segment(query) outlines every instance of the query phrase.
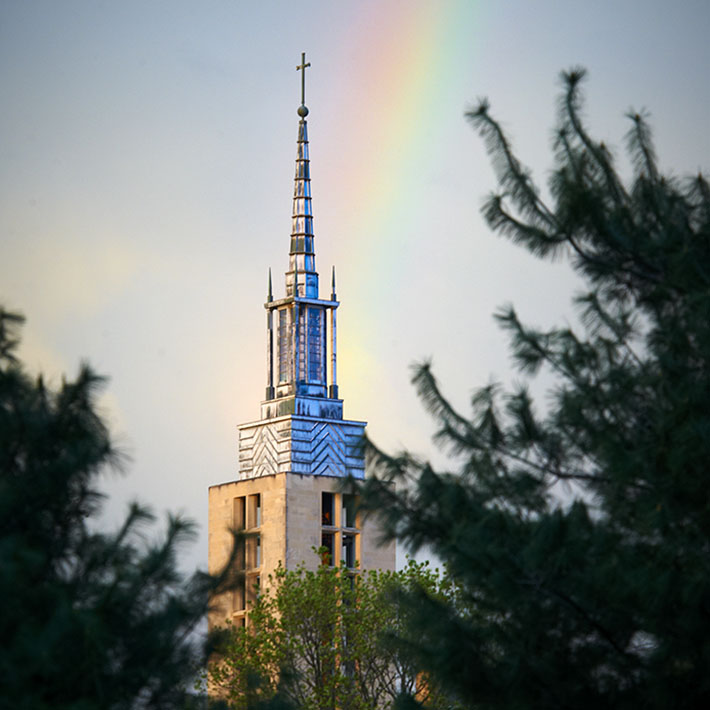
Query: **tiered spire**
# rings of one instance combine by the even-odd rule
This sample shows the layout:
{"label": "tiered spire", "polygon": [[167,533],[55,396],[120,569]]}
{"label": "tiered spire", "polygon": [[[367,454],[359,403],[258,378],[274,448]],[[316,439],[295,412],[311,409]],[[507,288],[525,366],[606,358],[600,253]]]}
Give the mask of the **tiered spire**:
{"label": "tiered spire", "polygon": [[[286,297],[274,300],[270,271],[267,298],[267,375],[266,398],[262,405],[262,418],[266,419],[287,414],[309,415],[327,419],[342,419],[342,403],[338,394],[336,353],[337,309],[339,304],[336,298],[334,269],[333,268],[331,300],[319,299],[319,284],[315,264],[314,240],[307,127],[306,118],[309,112],[305,104],[305,78],[302,74],[301,89],[301,104],[298,109],[299,121],[289,257],[289,269],[286,273]],[[296,68],[304,73],[309,65],[303,52],[301,64]]]}
{"label": "tiered spire", "polygon": [[318,276],[315,269],[315,261],[312,206],[311,195],[308,138],[306,117],[309,112],[305,104],[305,69],[311,65],[305,62],[305,53],[302,53],[302,62],[296,69],[302,71],[302,89],[301,104],[297,111],[300,118],[298,130],[296,167],[294,186],[291,239],[289,255],[289,271],[286,276],[287,295],[293,295],[311,298],[318,298]]}

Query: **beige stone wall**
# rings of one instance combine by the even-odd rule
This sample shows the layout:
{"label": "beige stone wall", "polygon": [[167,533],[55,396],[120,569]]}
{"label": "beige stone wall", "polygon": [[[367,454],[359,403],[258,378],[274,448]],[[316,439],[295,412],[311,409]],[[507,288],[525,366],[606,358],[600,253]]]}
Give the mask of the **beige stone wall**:
{"label": "beige stone wall", "polygon": [[[253,479],[232,482],[209,487],[208,543],[208,570],[214,574],[222,570],[229,558],[232,544],[231,529],[239,527],[235,512],[237,499],[244,497],[246,512],[245,531],[259,536],[261,557],[259,566],[255,566],[253,540],[247,541],[248,551],[245,565],[248,576],[246,593],[250,593],[257,575],[263,588],[268,582],[268,577],[274,573],[278,565],[286,557],[286,542],[283,522],[286,517],[286,474],[277,474]],[[233,592],[214,599],[215,611],[209,616],[209,625],[222,624],[227,619],[235,619],[242,616]],[[256,526],[249,509],[250,496],[259,494],[261,502],[261,524]]]}
{"label": "beige stone wall", "polygon": [[[340,565],[343,535],[348,535],[355,540],[355,555],[361,569],[395,569],[395,544],[379,547],[377,523],[373,516],[364,521],[359,514],[354,526],[344,527],[342,516],[342,495],[339,490],[342,479],[335,477],[279,473],[271,475],[231,482],[209,487],[209,572],[215,573],[222,569],[229,557],[232,541],[229,529],[238,525],[235,500],[243,497],[248,511],[250,496],[260,495],[261,504],[261,519],[259,527],[252,527],[253,522],[247,513],[246,529],[259,535],[261,543],[261,558],[259,567],[254,567],[254,558],[247,555],[247,570],[250,588],[258,575],[262,589],[267,586],[269,575],[273,575],[279,563],[291,570],[303,561],[312,570],[319,564],[319,559],[312,550],[321,546],[323,532],[331,534],[334,544],[334,565]],[[215,601],[216,609],[210,616],[210,626],[223,623],[227,618],[240,622],[244,615],[234,594],[228,594]],[[334,495],[334,518],[332,526],[322,527],[321,504],[323,491]]]}
{"label": "beige stone wall", "polygon": [[395,570],[396,566],[396,544],[394,540],[383,545],[380,540],[380,528],[376,516],[369,516],[363,523],[363,524],[368,533],[362,537],[362,565],[363,569]]}
{"label": "beige stone wall", "polygon": [[[305,562],[307,567],[315,568],[320,561],[312,552],[313,547],[321,547],[321,534],[324,530],[333,532],[335,539],[335,553],[333,563],[338,566],[341,561],[341,542],[343,533],[342,520],[342,500],[340,491],[341,479],[335,477],[288,474],[287,515],[288,557],[285,564],[286,568],[293,568],[301,562]],[[356,556],[361,569],[395,569],[395,543],[380,547],[377,542],[379,532],[376,519],[372,516],[364,522],[359,514],[355,528],[350,530],[357,538]],[[335,494],[335,517],[333,529],[321,527],[321,496],[324,491]]]}
{"label": "beige stone wall", "polygon": [[229,530],[237,525],[235,518],[235,499],[261,494],[261,526],[255,527],[247,520],[246,530],[261,534],[262,573],[266,576],[274,571],[279,561],[284,559],[286,541],[283,534],[283,521],[286,515],[286,495],[285,486],[286,474],[278,474],[252,479],[231,482],[210,487],[209,492],[208,552],[210,573],[215,573],[223,568],[230,554],[232,539]]}

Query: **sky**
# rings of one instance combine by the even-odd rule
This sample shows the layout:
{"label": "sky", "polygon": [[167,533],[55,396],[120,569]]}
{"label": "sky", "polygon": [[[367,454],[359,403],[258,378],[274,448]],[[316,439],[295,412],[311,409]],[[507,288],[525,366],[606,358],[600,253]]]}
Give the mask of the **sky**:
{"label": "sky", "polygon": [[550,146],[562,69],[586,66],[585,117],[591,134],[615,147],[621,173],[629,174],[622,146],[629,108],[649,110],[661,167],[675,176],[710,169],[710,2],[642,0],[498,0],[303,0],[299,2],[198,0],[0,0],[0,303],[27,316],[20,353],[29,370],[57,385],[85,360],[110,380],[99,403],[119,447],[130,459],[125,477],[108,474],[101,483],[108,496],[101,524],[116,528],[131,499],[149,503],[159,515],[180,510],[200,523],[200,538],[184,555],[187,568],[206,567],[207,487],[237,477],[237,424],[257,419],[265,384],[265,302],[268,267],[273,269],[275,298],[284,293],[301,82],[296,67],[304,50],[310,63],[306,87],[317,264],[326,293],[332,264],[336,265],[338,300],[338,378],[347,418],[367,420],[370,438],[389,452],[407,449],[445,463],[429,442],[434,428],[410,385],[411,364],[430,358],[443,391],[465,413],[472,390],[493,380],[514,382],[506,342],[491,313],[512,301],[525,322],[543,327],[574,320],[569,298],[579,286],[566,263],[542,263],[491,232],[480,215],[481,202],[497,186],[484,147],[463,113],[486,95],[520,157],[543,187],[552,167]]}

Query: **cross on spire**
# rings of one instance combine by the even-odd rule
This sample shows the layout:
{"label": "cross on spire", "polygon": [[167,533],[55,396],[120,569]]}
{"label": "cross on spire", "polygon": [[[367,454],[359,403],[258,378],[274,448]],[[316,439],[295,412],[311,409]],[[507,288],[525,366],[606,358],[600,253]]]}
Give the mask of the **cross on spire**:
{"label": "cross on spire", "polygon": [[302,88],[301,97],[301,105],[305,107],[305,69],[311,66],[310,62],[306,64],[305,57],[305,52],[303,52],[302,57],[301,64],[296,67],[297,71],[302,71],[301,80],[301,90]]}

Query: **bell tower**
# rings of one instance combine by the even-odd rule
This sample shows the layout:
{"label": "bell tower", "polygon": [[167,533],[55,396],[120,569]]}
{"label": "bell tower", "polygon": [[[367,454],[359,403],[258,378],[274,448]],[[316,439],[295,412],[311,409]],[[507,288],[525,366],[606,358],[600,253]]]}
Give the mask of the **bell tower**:
{"label": "bell tower", "polygon": [[302,71],[302,101],[297,111],[299,117],[288,270],[285,275],[285,296],[274,300],[271,271],[269,271],[267,300],[265,304],[267,332],[267,380],[265,398],[261,405],[261,420],[239,426],[239,449],[240,479],[257,477],[277,471],[315,475],[364,477],[364,462],[358,446],[364,432],[365,422],[343,420],[343,402],[338,396],[337,373],[337,301],[335,287],[335,267],[332,271],[330,299],[320,299],[319,276],[316,272],[307,120],[308,110],[305,104],[305,70],[308,66],[304,54],[298,69]]}
{"label": "bell tower", "polygon": [[337,381],[337,299],[333,266],[330,298],[321,298],[316,268],[307,119],[309,111],[305,104],[305,69],[310,66],[301,55],[301,87],[289,257],[283,297],[274,298],[272,277],[269,269],[266,308],[266,386],[258,420],[239,425],[239,472],[236,480],[209,488],[209,569],[218,572],[229,557],[232,529],[243,529],[250,533],[243,550],[238,550],[237,563],[245,572],[244,586],[218,600],[209,625],[221,624],[228,619],[244,624],[251,595],[264,586],[279,564],[290,569],[303,562],[312,567],[320,563],[312,549],[326,547],[325,562],[350,568],[395,569],[395,544],[380,547],[374,520],[363,521],[356,511],[357,501],[341,490],[343,477],[364,478],[364,460],[361,444],[366,422],[344,419]]}

